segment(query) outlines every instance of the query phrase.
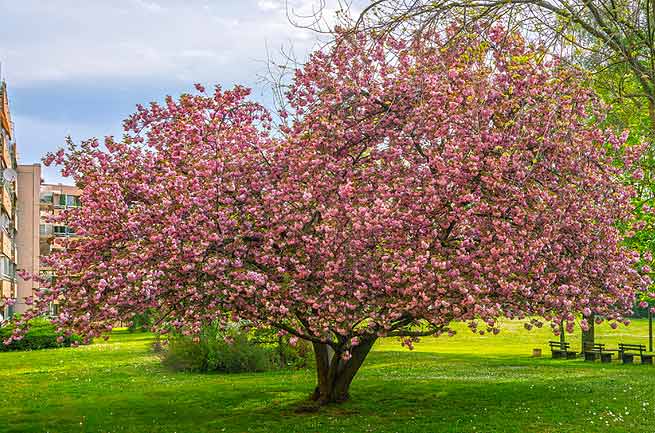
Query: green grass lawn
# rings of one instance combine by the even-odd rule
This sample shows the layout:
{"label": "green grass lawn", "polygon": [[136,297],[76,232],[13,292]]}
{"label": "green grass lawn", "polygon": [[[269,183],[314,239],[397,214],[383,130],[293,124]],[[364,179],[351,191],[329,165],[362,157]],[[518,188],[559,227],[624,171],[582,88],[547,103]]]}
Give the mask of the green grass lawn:
{"label": "green grass lawn", "polygon": [[[115,332],[111,340],[76,349],[58,349],[29,352],[0,353],[0,432],[325,432],[655,432],[655,366],[586,363],[581,360],[550,360],[546,342],[554,337],[546,329],[525,331],[519,323],[507,323],[502,333],[496,336],[475,336],[465,329],[452,338],[425,339],[411,352],[402,348],[395,339],[379,342],[353,383],[350,402],[313,413],[297,414],[294,410],[313,388],[313,371],[287,371],[233,375],[174,373],[163,369],[150,349],[152,335]],[[614,346],[618,341],[647,344],[647,321],[637,320],[630,327],[613,330],[603,325],[597,330],[597,340]],[[545,357],[531,358],[532,348],[542,347]],[[579,348],[580,336],[567,337]]]}

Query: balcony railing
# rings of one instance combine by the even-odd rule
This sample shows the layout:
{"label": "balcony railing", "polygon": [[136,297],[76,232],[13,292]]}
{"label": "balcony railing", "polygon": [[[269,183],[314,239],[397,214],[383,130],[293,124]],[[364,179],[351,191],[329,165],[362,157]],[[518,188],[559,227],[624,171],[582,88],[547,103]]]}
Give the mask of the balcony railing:
{"label": "balcony railing", "polygon": [[12,134],[13,132],[11,124],[11,118],[9,108],[9,102],[7,96],[6,86],[4,82],[0,86],[0,126],[7,131],[8,134]]}
{"label": "balcony railing", "polygon": [[3,231],[1,235],[2,239],[2,253],[8,257],[12,258],[13,256],[14,258],[14,243],[12,239],[8,236],[6,232]]}
{"label": "balcony railing", "polygon": [[12,200],[10,196],[10,192],[4,187],[1,188],[2,200],[2,204],[5,210],[8,215],[13,215],[13,207]]}
{"label": "balcony railing", "polygon": [[5,167],[12,167],[13,165],[11,153],[9,147],[11,146],[11,142],[7,141],[4,141],[2,148],[2,157],[5,163]]}

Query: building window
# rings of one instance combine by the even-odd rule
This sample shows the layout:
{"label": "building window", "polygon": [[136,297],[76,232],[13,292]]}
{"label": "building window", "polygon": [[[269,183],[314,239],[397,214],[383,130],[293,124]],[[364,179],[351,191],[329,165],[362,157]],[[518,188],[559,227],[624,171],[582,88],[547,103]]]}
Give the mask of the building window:
{"label": "building window", "polygon": [[67,195],[66,198],[66,203],[67,207],[79,207],[80,205],[80,201],[78,196],[71,195]]}
{"label": "building window", "polygon": [[67,194],[59,194],[56,200],[57,204],[57,207],[62,207],[66,208],[75,207],[80,207],[80,200],[78,196]]}
{"label": "building window", "polygon": [[40,224],[39,228],[39,232],[40,236],[48,236],[53,234],[53,229],[51,224]]}
{"label": "building window", "polygon": [[7,257],[3,255],[0,259],[0,273],[3,278],[12,280],[15,279],[15,264]]}
{"label": "building window", "polygon": [[48,309],[49,310],[48,312],[49,316],[54,317],[58,315],[59,311],[58,304],[50,303]]}
{"label": "building window", "polygon": [[50,270],[40,270],[39,273],[39,277],[43,280],[51,282],[51,284],[54,279],[54,272]]}
{"label": "building window", "polygon": [[7,234],[10,234],[13,229],[14,225],[12,220],[6,212],[2,211],[0,214],[0,224],[4,230]]}
{"label": "building window", "polygon": [[67,226],[60,226],[56,225],[54,226],[53,227],[53,231],[56,237],[57,236],[71,236],[75,235],[75,233],[73,229]]}
{"label": "building window", "polygon": [[52,192],[45,192],[40,194],[40,203],[48,204],[52,204],[54,203],[54,199],[53,194]]}

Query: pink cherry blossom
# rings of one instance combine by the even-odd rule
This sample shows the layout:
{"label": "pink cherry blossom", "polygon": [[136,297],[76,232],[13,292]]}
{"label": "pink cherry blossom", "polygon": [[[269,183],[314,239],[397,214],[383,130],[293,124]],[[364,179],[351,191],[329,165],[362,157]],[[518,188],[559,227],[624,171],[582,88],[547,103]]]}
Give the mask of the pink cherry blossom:
{"label": "pink cherry blossom", "polygon": [[[327,374],[337,361],[354,367],[340,370],[353,376],[379,336],[398,337],[410,349],[421,335],[454,334],[447,326],[454,321],[485,323],[496,334],[498,317],[525,319],[530,316],[548,317],[556,334],[563,319],[570,331],[579,312],[621,322],[646,283],[636,270],[637,257],[623,247],[616,223],[628,219],[634,191],[622,182],[622,171],[607,149],[626,140],[596,127],[589,117],[602,118],[604,109],[582,82],[577,71],[543,61],[542,53],[497,26],[489,32],[494,44],[471,33],[427,31],[419,41],[344,34],[336,44],[313,53],[307,64],[295,72],[279,125],[263,107],[248,100],[250,90],[240,87],[189,94],[139,108],[124,123],[125,139],[88,140],[46,157],[46,162],[57,163],[83,188],[82,205],[53,218],[85,235],[67,242],[67,249],[44,258],[58,278],[43,281],[33,309],[23,316],[24,321],[41,313],[56,299],[62,312],[56,322],[63,329],[89,337],[108,333],[107,325],[147,311],[157,311],[160,326],[197,336],[204,324],[247,320],[254,326],[271,326],[313,343],[319,374],[315,397],[324,402],[346,399],[349,379]],[[622,167],[630,167],[639,148],[635,145]],[[452,43],[442,49],[444,41],[455,35]]]}

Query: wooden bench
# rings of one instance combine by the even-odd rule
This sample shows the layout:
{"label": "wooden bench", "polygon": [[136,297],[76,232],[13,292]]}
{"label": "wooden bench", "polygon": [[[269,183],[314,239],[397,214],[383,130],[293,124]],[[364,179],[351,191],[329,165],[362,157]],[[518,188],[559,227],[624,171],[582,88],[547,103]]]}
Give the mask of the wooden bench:
{"label": "wooden bench", "polygon": [[613,351],[605,349],[605,344],[585,342],[583,352],[584,357],[585,361],[590,361],[592,362],[599,358],[600,358],[602,363],[611,363],[613,354]]}
{"label": "wooden bench", "polygon": [[549,341],[550,348],[552,353],[552,359],[573,359],[577,357],[577,353],[570,350],[570,343],[566,342],[553,341]]}
{"label": "wooden bench", "polygon": [[650,353],[646,353],[646,349],[645,345],[637,344],[629,344],[619,343],[619,350],[618,348],[619,355],[622,360],[624,364],[632,364],[633,362],[634,356],[640,356],[642,364],[653,364],[653,358],[654,354]]}

